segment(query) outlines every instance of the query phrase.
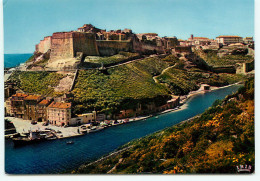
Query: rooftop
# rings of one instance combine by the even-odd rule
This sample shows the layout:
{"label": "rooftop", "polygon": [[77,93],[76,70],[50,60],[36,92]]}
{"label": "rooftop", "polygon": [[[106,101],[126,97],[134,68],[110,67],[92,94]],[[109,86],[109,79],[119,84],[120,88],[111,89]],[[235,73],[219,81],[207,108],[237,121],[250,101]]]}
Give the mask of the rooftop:
{"label": "rooftop", "polygon": [[207,39],[208,40],[210,38],[202,37],[193,37],[193,39]]}
{"label": "rooftop", "polygon": [[57,102],[53,102],[47,107],[52,108],[57,108],[64,109],[71,108],[71,103],[65,103]]}
{"label": "rooftop", "polygon": [[237,38],[242,38],[240,36],[228,35],[221,35],[216,38],[228,38],[232,37]]}
{"label": "rooftop", "polygon": [[42,97],[39,95],[29,95],[24,99],[27,100],[37,100]]}
{"label": "rooftop", "polygon": [[50,101],[45,99],[43,100],[38,104],[43,105],[47,105]]}
{"label": "rooftop", "polygon": [[13,97],[27,97],[29,95],[22,93],[17,93],[13,95],[11,96]]}

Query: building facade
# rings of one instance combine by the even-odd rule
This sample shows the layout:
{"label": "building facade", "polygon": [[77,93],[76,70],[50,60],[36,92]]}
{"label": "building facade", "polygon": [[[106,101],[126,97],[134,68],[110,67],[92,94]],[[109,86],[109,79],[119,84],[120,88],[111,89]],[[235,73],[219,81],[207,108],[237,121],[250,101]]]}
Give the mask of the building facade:
{"label": "building facade", "polygon": [[234,36],[224,35],[226,36],[222,35],[217,37],[216,36],[216,40],[219,44],[226,45],[237,43],[241,43],[243,42],[243,38],[239,36]]}
{"label": "building facade", "polygon": [[96,120],[97,115],[96,117],[96,111],[91,112],[93,113],[86,113],[78,115],[77,115],[80,119],[81,117],[81,124],[85,124],[93,122],[97,121]]}
{"label": "building facade", "polygon": [[70,125],[71,115],[71,103],[53,102],[47,107],[47,118],[50,124],[56,125],[57,126],[61,126]]}
{"label": "building facade", "polygon": [[24,99],[29,95],[22,93],[17,93],[13,95],[12,95],[10,99],[11,101],[11,112],[13,113],[14,117],[25,119],[25,108]]}
{"label": "building facade", "polygon": [[29,120],[38,121],[38,116],[37,105],[43,98],[39,95],[29,95],[25,98],[24,99],[24,104],[25,108],[24,115],[24,119]]}
{"label": "building facade", "polygon": [[41,101],[37,104],[37,105],[38,121],[40,122],[44,122],[48,121],[47,116],[47,107],[51,102],[51,100],[47,100],[45,99]]}

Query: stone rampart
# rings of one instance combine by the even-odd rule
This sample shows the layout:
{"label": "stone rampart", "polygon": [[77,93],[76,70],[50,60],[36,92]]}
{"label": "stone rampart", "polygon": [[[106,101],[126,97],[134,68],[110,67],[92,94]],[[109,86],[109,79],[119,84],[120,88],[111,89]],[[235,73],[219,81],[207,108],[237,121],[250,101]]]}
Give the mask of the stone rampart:
{"label": "stone rampart", "polygon": [[164,50],[162,46],[159,46],[147,44],[134,40],[133,43],[133,47],[134,51],[140,53],[145,54],[149,54],[160,53],[160,54],[164,53]]}
{"label": "stone rampart", "polygon": [[246,73],[251,71],[254,70],[254,61],[250,62],[242,63],[237,63],[236,66],[236,74],[246,74]]}
{"label": "stone rampart", "polygon": [[77,52],[81,52],[85,55],[92,55],[94,56],[99,55],[97,48],[95,37],[95,35],[90,33],[74,32],[60,32],[58,33],[54,33],[52,37],[51,53],[50,58],[52,60],[57,59],[68,58],[72,58],[76,56]]}
{"label": "stone rampart", "polygon": [[53,33],[52,38],[51,50],[50,57],[51,60],[66,58],[70,58],[74,57],[73,45],[72,32],[59,32],[57,33]]}
{"label": "stone rampart", "polygon": [[224,66],[222,67],[212,67],[212,71],[216,73],[236,73],[236,67],[234,66]]}
{"label": "stone rampart", "polygon": [[77,52],[81,52],[85,55],[90,56],[95,56],[99,55],[98,49],[95,37],[95,35],[91,33],[83,33],[75,32],[72,34],[73,40],[73,45],[74,57],[75,57]]}
{"label": "stone rampart", "polygon": [[98,40],[96,41],[99,53],[102,56],[109,56],[114,55],[120,52],[121,51],[132,52],[133,50],[132,42],[130,41],[124,41],[106,40]]}
{"label": "stone rampart", "polygon": [[46,36],[48,37],[44,37],[44,40],[41,40],[39,44],[36,45],[36,50],[37,52],[46,53],[51,47],[51,41],[52,37],[50,36]]}

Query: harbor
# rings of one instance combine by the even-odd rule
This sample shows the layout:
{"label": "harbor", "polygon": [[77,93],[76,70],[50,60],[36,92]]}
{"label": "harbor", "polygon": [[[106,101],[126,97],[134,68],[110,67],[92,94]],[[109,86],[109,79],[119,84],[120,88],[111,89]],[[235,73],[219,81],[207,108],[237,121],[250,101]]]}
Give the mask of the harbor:
{"label": "harbor", "polygon": [[212,87],[208,90],[205,91],[202,87],[198,90],[190,93],[186,96],[182,96],[181,99],[180,105],[175,108],[162,111],[152,115],[135,117],[123,119],[115,120],[106,120],[102,121],[97,125],[95,126],[91,124],[84,124],[76,126],[56,126],[51,124],[39,122],[33,122],[29,120],[24,120],[20,118],[10,117],[5,117],[6,120],[10,121],[13,126],[12,130],[15,132],[12,134],[5,134],[5,138],[10,138],[14,141],[14,146],[24,146],[28,144],[39,143],[45,141],[49,141],[51,140],[67,138],[79,136],[103,130],[104,128],[108,128],[112,126],[115,126],[133,122],[147,119],[153,117],[158,120],[158,115],[169,113],[175,111],[182,110],[187,108],[186,102],[192,97],[196,95],[201,94],[212,91],[229,87],[234,85],[238,85],[239,83],[234,84],[223,87]]}
{"label": "harbor", "polygon": [[[7,139],[5,143],[5,153],[6,165],[5,169],[6,173],[28,174],[32,173],[36,174],[53,173],[60,173],[74,168],[84,163],[94,161],[103,156],[113,151],[119,147],[134,139],[137,139],[147,135],[179,123],[205,111],[209,107],[210,107],[215,100],[225,98],[225,96],[230,94],[238,89],[241,85],[235,85],[203,94],[198,94],[190,98],[185,105],[186,108],[149,118],[144,119],[141,121],[134,121],[130,124],[123,124],[116,126],[112,126],[106,129],[82,136],[72,137],[65,139],[58,139],[50,141],[45,141],[39,144],[32,144],[18,148],[14,148],[12,140]],[[37,129],[37,125],[32,125],[29,121],[27,126],[36,127],[33,129]],[[68,141],[73,141],[73,144],[67,144]],[[56,130],[61,130],[61,128],[57,126]],[[71,129],[70,126],[64,129]]]}

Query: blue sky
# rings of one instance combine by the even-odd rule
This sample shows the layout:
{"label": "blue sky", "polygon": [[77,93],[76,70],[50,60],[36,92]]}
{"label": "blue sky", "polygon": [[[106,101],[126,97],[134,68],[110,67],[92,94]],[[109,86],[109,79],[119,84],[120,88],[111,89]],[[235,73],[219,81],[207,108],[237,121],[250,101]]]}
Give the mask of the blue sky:
{"label": "blue sky", "polygon": [[181,39],[187,39],[190,35],[214,38],[220,35],[239,35],[243,37],[248,36],[254,36],[254,0],[4,0],[4,53],[33,53],[35,46],[44,36],[48,36],[55,32],[75,30],[85,24],[90,23],[99,28],[108,30],[130,28],[136,33],[153,32],[157,33],[161,36],[176,36]]}

